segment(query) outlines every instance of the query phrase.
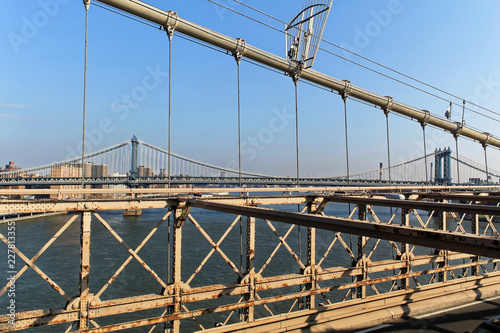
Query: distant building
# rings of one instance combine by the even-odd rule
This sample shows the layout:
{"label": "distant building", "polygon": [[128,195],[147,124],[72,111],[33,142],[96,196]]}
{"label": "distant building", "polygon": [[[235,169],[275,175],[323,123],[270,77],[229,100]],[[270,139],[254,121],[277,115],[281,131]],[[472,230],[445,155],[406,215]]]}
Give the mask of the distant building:
{"label": "distant building", "polygon": [[52,178],[73,177],[81,177],[81,167],[76,165],[62,165],[58,166],[55,166],[51,167],[51,171],[50,175]]}
{"label": "distant building", "polygon": [[[50,176],[53,178],[76,177],[81,177],[82,172],[81,171],[81,167],[76,165],[60,165],[51,167],[51,171]],[[79,189],[81,185],[51,185],[50,188],[53,189]],[[69,194],[65,194],[62,198],[76,197],[78,195]],[[55,194],[51,194],[50,197],[52,199],[57,199],[59,195]]]}
{"label": "distant building", "polygon": [[9,171],[22,169],[20,167],[16,166],[14,162],[12,161],[10,161],[9,164],[8,163],[5,167],[5,170],[3,171]]}
{"label": "distant building", "polygon": [[138,177],[151,177],[154,175],[153,172],[152,168],[148,167],[140,166],[138,166]]}
{"label": "distant building", "polygon": [[16,170],[20,170],[22,169],[18,166],[12,161],[10,161],[9,164],[5,165],[5,169],[2,169],[0,166],[0,173],[3,173],[3,175],[0,175],[0,177],[5,177],[9,178],[16,177],[22,177],[23,175],[24,174],[7,175],[4,173],[11,172]]}

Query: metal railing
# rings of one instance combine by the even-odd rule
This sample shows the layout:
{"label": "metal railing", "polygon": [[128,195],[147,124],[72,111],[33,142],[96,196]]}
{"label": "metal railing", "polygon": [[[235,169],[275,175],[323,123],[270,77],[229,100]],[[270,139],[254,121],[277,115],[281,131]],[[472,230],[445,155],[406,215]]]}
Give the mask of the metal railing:
{"label": "metal railing", "polygon": [[[163,190],[164,197],[149,198],[138,195],[161,194],[161,190],[138,189],[133,195],[119,200],[90,199],[91,191],[101,194],[103,190],[86,190],[86,200],[26,201],[0,200],[0,213],[67,211],[56,221],[46,219],[2,224],[0,236],[6,252],[17,260],[10,279],[0,292],[0,301],[4,310],[15,299],[14,320],[9,312],[0,315],[0,333],[45,325],[57,332],[108,332],[135,328],[139,331],[169,330],[173,332],[203,330],[222,332],[251,328],[256,331],[265,331],[278,326],[285,328],[325,325],[338,329],[361,327],[389,319],[387,313],[373,310],[390,309],[393,316],[422,312],[500,293],[496,286],[500,279],[497,266],[500,256],[499,235],[494,222],[500,211],[497,188],[490,188],[480,195],[476,192],[433,193],[404,190],[397,199],[369,190],[340,192],[335,188],[291,188],[248,189],[245,196],[217,196],[229,189],[212,189],[213,196],[207,197],[208,189],[200,190],[201,199],[193,189]],[[150,209],[142,217],[125,219],[113,209]],[[45,292],[27,302],[25,298],[35,294],[43,286]],[[23,229],[29,229],[32,233],[23,236]],[[15,298],[8,295],[13,289],[16,294]]]}

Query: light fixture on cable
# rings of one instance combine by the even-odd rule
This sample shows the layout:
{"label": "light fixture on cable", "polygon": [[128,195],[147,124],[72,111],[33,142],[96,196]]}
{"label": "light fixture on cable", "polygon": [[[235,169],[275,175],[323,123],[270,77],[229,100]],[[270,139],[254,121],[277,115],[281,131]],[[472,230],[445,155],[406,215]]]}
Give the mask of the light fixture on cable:
{"label": "light fixture on cable", "polygon": [[285,32],[287,59],[299,69],[304,69],[312,67],[316,56],[333,0],[319,0],[315,1],[308,1],[303,7],[292,19],[285,27]]}

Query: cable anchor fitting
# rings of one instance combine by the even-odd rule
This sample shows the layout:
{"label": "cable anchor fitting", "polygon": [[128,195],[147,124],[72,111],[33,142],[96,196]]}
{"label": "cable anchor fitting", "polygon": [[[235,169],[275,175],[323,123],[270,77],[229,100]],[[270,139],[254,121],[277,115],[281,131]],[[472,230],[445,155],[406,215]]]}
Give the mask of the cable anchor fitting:
{"label": "cable anchor fitting", "polygon": [[427,125],[428,121],[429,120],[431,115],[429,111],[427,110],[422,110],[425,114],[423,119],[420,122],[420,123],[423,129],[426,125]]}
{"label": "cable anchor fitting", "polygon": [[86,11],[90,10],[89,9],[90,4],[91,0],[83,0],[83,1]]}
{"label": "cable anchor fitting", "polygon": [[235,51],[232,52],[233,55],[238,65],[239,66],[246,47],[246,45],[245,40],[241,38],[237,38],[236,40],[236,44]]}
{"label": "cable anchor fitting", "polygon": [[486,149],[487,145],[489,145],[489,143],[490,143],[492,139],[492,135],[489,133],[485,132],[483,133],[486,137],[486,138],[482,143],[483,148]]}
{"label": "cable anchor fitting", "polygon": [[170,40],[172,40],[173,34],[177,25],[178,21],[178,17],[177,12],[173,12],[171,9],[168,13],[166,21],[163,27],[166,32],[169,39]]}
{"label": "cable anchor fitting", "polygon": [[303,68],[303,63],[298,63],[296,68],[294,72],[290,73],[290,75],[295,85],[297,85],[298,82],[301,76]]}
{"label": "cable anchor fitting", "polygon": [[389,96],[386,96],[387,100],[387,104],[386,105],[383,109],[383,111],[386,116],[387,117],[389,113],[393,106],[393,98]]}
{"label": "cable anchor fitting", "polygon": [[343,80],[344,82],[344,88],[341,94],[341,97],[344,101],[345,102],[348,98],[352,90],[352,87],[351,82],[347,80]]}
{"label": "cable anchor fitting", "polygon": [[456,139],[458,138],[461,133],[463,129],[463,123],[457,122],[455,122],[455,123],[457,127],[456,131],[453,133],[453,137]]}

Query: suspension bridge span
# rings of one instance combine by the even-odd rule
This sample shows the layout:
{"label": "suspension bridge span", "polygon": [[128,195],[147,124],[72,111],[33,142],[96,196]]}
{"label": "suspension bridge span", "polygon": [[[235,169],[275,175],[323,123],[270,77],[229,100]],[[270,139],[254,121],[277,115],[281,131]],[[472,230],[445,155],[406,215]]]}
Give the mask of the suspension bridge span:
{"label": "suspension bridge span", "polygon": [[[306,81],[339,95],[345,103],[350,98],[383,109],[387,126],[387,164],[359,174],[350,173],[347,119],[345,123],[346,149],[346,174],[312,178],[300,177],[298,119],[296,111],[296,175],[284,177],[242,171],[240,144],[238,170],[205,163],[171,152],[170,116],[168,148],[163,149],[135,138],[90,154],[82,146],[82,156],[37,167],[0,172],[0,251],[7,254],[0,262],[0,269],[7,277],[0,286],[0,332],[26,331],[59,332],[277,332],[345,331],[362,329],[407,316],[418,315],[500,295],[500,235],[497,227],[500,215],[500,173],[488,166],[487,151],[500,148],[500,139],[491,134],[439,116],[371,92],[312,69],[314,58],[308,57],[308,50],[317,48],[318,36],[310,37],[316,27],[325,28],[314,20],[328,17],[328,1],[309,2],[286,29],[292,34],[286,59],[184,19],[172,11],[165,11],[138,0],[102,0],[93,2],[166,31],[170,48],[177,33],[232,54],[238,68],[238,88],[240,60],[246,59],[288,75],[294,84],[296,101],[298,85]],[[423,134],[422,156],[391,164],[388,114],[397,114],[418,122]],[[429,126],[445,131],[455,139],[455,149],[443,148],[427,153],[426,130]],[[484,152],[484,164],[467,158],[459,146],[459,137],[475,141]],[[142,216],[124,217],[121,211],[146,210]],[[83,139],[85,143],[86,69],[84,86]],[[87,30],[91,0],[84,0]],[[37,219],[23,221],[9,216],[36,215]]]}
{"label": "suspension bridge span", "polygon": [[[261,186],[273,185],[288,186],[297,185],[297,178],[267,175],[239,171],[197,161],[168,151],[139,140],[135,136],[132,140],[123,142],[87,155],[82,172],[81,157],[35,167],[23,169],[16,169],[0,173],[0,186],[32,186],[40,188],[44,186],[73,186],[81,184],[82,174],[86,185],[114,185],[112,186],[125,185],[129,187],[163,185],[223,185],[234,186],[239,184]],[[456,162],[458,162],[464,183],[479,185],[495,182],[500,176],[500,172],[486,167],[463,156],[458,156],[449,148],[437,150],[427,155],[397,164],[355,174],[325,177],[299,178],[299,184],[309,186],[386,185],[445,184],[452,185],[457,177]],[[427,168],[432,170],[430,179],[425,175],[426,163],[430,163]],[[166,173],[169,159],[172,167],[170,176]]]}

